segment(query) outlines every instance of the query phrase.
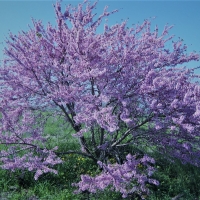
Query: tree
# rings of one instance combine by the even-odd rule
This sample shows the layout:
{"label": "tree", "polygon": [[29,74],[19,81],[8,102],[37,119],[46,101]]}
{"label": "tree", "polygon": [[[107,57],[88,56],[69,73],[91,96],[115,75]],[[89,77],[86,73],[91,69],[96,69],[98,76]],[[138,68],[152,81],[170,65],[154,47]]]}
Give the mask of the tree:
{"label": "tree", "polygon": [[[106,7],[101,15],[97,19],[92,12],[96,5],[85,1],[74,8],[67,6],[63,14],[60,3],[56,3],[55,8],[57,23],[55,28],[49,23],[46,30],[40,21],[33,20],[33,28],[26,32],[22,32],[17,35],[10,33],[5,50],[6,58],[3,65],[0,69],[1,89],[0,95],[1,101],[1,122],[0,143],[8,147],[0,152],[1,167],[5,169],[14,170],[18,168],[24,170],[35,171],[35,180],[43,173],[51,172],[57,173],[53,166],[62,162],[58,155],[70,153],[77,153],[97,161],[103,170],[101,175],[93,178],[86,175],[82,177],[82,181],[75,185],[79,186],[79,191],[85,191],[94,192],[98,189],[102,190],[110,184],[125,196],[136,192],[140,195],[148,191],[145,187],[146,182],[158,185],[157,181],[150,178],[154,170],[153,166],[154,160],[146,155],[138,157],[129,154],[125,157],[124,147],[129,146],[155,148],[167,158],[173,159],[178,158],[184,163],[189,163],[199,166],[200,162],[199,156],[200,108],[200,90],[198,78],[194,73],[194,69],[181,68],[185,63],[199,59],[199,55],[192,53],[188,55],[186,45],[183,45],[181,40],[172,43],[172,49],[167,49],[166,44],[174,38],[168,34],[171,27],[166,26],[160,36],[158,29],[150,31],[151,21],[145,20],[143,24],[128,28],[125,21],[110,27],[105,23],[103,34],[96,31],[103,19],[116,11],[108,12]],[[64,117],[67,125],[71,126],[74,131],[73,135],[80,144],[80,151],[59,152],[59,146],[49,150],[46,145],[48,141],[44,134],[45,118],[43,112],[50,109],[54,115],[60,115]],[[116,164],[108,164],[108,157],[115,158]],[[135,179],[139,184],[133,187],[127,186]],[[144,171],[137,168],[139,164],[145,167]]]}

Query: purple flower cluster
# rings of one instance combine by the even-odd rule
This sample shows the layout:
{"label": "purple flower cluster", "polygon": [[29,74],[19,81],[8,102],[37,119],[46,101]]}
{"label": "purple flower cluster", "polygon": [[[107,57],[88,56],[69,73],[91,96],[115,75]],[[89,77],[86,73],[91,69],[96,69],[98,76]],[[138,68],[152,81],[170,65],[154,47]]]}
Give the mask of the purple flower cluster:
{"label": "purple flower cluster", "polygon": [[39,123],[37,121],[37,115],[33,115],[33,114],[24,110],[20,109],[20,113],[18,108],[14,110],[7,110],[7,112],[2,112],[3,116],[2,115],[1,131],[0,133],[1,139],[0,143],[7,146],[6,150],[1,150],[0,153],[1,168],[13,171],[16,169],[27,170],[35,172],[35,177],[36,181],[41,174],[51,172],[57,174],[57,171],[52,168],[53,166],[62,162],[60,158],[56,156],[55,151],[57,147],[50,149],[45,148],[46,139],[43,135],[42,121],[41,119]]}
{"label": "purple flower cluster", "polygon": [[148,194],[149,194],[149,188],[145,185],[150,184],[159,185],[159,182],[156,180],[149,177],[153,174],[155,170],[152,164],[156,163],[153,158],[151,158],[146,155],[143,158],[137,159],[129,153],[126,157],[126,161],[122,165],[118,164],[111,164],[107,165],[99,161],[98,164],[104,170],[100,174],[94,177],[87,175],[82,175],[80,183],[75,183],[72,185],[80,188],[76,192],[80,193],[81,192],[88,191],[95,194],[98,190],[102,191],[106,188],[109,187],[113,190],[121,193],[123,198],[127,198],[126,197],[136,193],[142,197],[142,198]]}

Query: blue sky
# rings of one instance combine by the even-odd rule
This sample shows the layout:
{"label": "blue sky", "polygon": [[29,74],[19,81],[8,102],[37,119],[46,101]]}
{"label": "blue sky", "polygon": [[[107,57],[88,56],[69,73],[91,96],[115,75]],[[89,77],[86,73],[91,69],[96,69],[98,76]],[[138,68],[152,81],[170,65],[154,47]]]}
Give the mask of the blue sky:
{"label": "blue sky", "polygon": [[[107,5],[109,6],[109,10],[119,9],[119,12],[114,14],[108,18],[110,26],[111,25],[121,21],[121,19],[128,19],[128,25],[131,26],[131,24],[142,23],[144,19],[151,19],[152,17],[156,17],[152,22],[152,31],[157,24],[161,32],[163,28],[166,24],[174,25],[173,29],[169,32],[177,38],[180,37],[188,47],[188,52],[195,51],[200,54],[200,1],[185,1],[187,0],[177,1],[150,1],[152,0],[140,1],[133,0],[125,1],[127,0],[120,1],[112,0],[108,1],[104,0],[100,0],[95,11],[100,14],[104,7]],[[55,25],[55,18],[54,9],[52,5],[57,1],[53,0],[42,0],[32,1],[28,0],[24,1],[12,0],[0,0],[0,60],[4,59],[3,58],[3,48],[6,46],[4,41],[10,31],[16,34],[20,31],[24,30],[28,30],[28,24],[32,25],[31,18],[38,19],[42,20],[45,25],[49,22]],[[77,5],[80,1],[75,0],[71,1],[63,0],[63,6],[70,4]],[[192,62],[186,66],[191,67],[200,66],[200,62]],[[196,73],[200,74],[200,69]],[[64,10],[64,6],[62,9]]]}

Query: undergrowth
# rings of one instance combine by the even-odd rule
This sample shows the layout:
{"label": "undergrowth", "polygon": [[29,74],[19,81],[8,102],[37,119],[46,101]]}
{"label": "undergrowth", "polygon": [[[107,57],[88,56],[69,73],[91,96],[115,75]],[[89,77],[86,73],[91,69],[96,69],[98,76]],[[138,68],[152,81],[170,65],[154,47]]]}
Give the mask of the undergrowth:
{"label": "undergrowth", "polygon": [[[23,172],[19,170],[14,172],[12,172],[0,169],[0,200],[9,200],[7,199],[16,200],[82,200],[86,199],[95,200],[117,200],[122,199],[120,194],[108,190],[103,192],[99,192],[94,195],[86,193],[80,194],[75,194],[72,192],[76,189],[71,186],[71,184],[80,180],[80,174],[87,174],[94,176],[99,173],[96,163],[88,158],[82,157],[81,155],[67,154],[62,156],[63,163],[55,167],[58,169],[58,175],[50,174],[45,174],[40,177],[38,181],[35,181],[33,177],[33,173],[27,171]],[[171,162],[163,158],[163,156],[158,153],[151,151],[150,156],[154,157],[156,161],[156,171],[153,178],[158,179],[160,183],[159,187],[148,185],[152,193],[145,199],[150,200],[171,200],[172,198],[182,200],[200,200],[200,168],[190,165],[184,165],[178,161]],[[70,128],[66,128],[62,133],[54,137],[49,137],[49,147],[58,146],[60,151],[74,150],[78,150],[76,138],[70,137],[70,133],[66,138],[66,131],[71,132]],[[52,120],[49,120],[45,129],[46,133],[48,133],[52,136],[58,131],[58,127],[63,123],[62,119],[52,126]],[[124,153],[133,153],[139,149],[131,147],[124,149]],[[110,157],[111,164],[115,160]],[[139,199],[138,197],[134,197],[135,200]],[[145,153],[144,151],[140,153]]]}

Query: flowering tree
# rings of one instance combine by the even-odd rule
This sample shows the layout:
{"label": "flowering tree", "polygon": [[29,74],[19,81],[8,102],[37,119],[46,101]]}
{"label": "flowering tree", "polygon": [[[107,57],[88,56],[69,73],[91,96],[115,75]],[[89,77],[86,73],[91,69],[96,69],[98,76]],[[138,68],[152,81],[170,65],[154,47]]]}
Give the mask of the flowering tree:
{"label": "flowering tree", "polygon": [[[154,160],[146,155],[138,159],[129,154],[126,159],[121,147],[130,146],[142,147],[146,146],[155,148],[166,157],[177,158],[184,163],[189,163],[200,166],[199,148],[200,124],[200,84],[191,80],[195,77],[193,69],[189,70],[183,67],[185,63],[199,59],[198,54],[186,54],[187,47],[180,41],[172,42],[172,48],[167,49],[166,44],[173,38],[167,34],[171,27],[166,26],[160,35],[157,28],[151,32],[150,27],[150,22],[146,20],[141,24],[128,29],[125,22],[110,27],[105,24],[103,33],[96,32],[103,19],[116,11],[108,12],[106,7],[101,15],[97,19],[92,11],[96,5],[85,1],[75,8],[68,6],[63,13],[59,2],[55,6],[57,21],[57,26],[53,27],[50,23],[45,29],[41,21],[33,21],[33,28],[26,32],[22,32],[17,35],[10,34],[5,51],[6,59],[0,69],[1,90],[0,94],[1,104],[1,120],[0,143],[6,147],[0,152],[1,168],[12,170],[17,168],[35,171],[35,180],[43,173],[51,172],[56,173],[52,166],[61,163],[60,153],[78,153],[97,161],[103,170],[102,174],[95,178],[84,176],[79,184],[79,191],[87,190],[91,192],[113,185],[114,189],[121,192],[124,197],[136,191],[139,195],[147,191],[144,183],[159,184],[156,180],[150,179],[153,169]],[[43,129],[45,125],[44,111],[51,108],[56,115],[62,115],[74,131],[73,135],[80,144],[80,151],[59,152],[59,148],[48,149],[46,145],[48,141],[44,134]],[[109,157],[115,158],[116,164],[107,164]],[[146,169],[138,170],[139,162]],[[132,180],[137,181],[139,185],[134,185]]]}

